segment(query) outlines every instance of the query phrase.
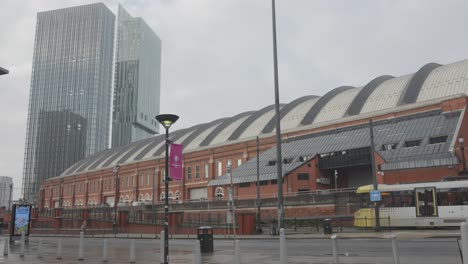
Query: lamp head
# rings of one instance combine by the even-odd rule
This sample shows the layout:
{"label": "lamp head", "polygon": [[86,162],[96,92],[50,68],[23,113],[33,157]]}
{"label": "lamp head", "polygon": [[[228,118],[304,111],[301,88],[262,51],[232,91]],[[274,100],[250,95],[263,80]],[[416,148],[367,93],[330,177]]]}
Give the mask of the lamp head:
{"label": "lamp head", "polygon": [[464,143],[464,139],[461,135],[458,139],[459,143]]}
{"label": "lamp head", "polygon": [[169,129],[171,125],[175,123],[179,118],[179,116],[171,114],[160,114],[162,115],[158,115],[155,117],[157,121],[163,125],[166,129]]}

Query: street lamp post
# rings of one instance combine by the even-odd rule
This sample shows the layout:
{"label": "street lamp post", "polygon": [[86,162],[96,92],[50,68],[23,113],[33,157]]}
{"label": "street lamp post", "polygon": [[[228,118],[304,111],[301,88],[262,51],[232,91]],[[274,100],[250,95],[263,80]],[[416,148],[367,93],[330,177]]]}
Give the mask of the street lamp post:
{"label": "street lamp post", "polygon": [[165,140],[165,177],[164,181],[165,185],[165,211],[164,234],[164,264],[168,264],[169,262],[168,258],[169,246],[168,240],[169,238],[168,234],[169,230],[168,226],[169,224],[169,182],[171,179],[169,176],[169,143],[170,145],[169,136],[169,130],[170,126],[176,122],[180,118],[176,115],[170,114],[162,114],[155,117],[157,121],[163,125],[165,129],[166,133]]}
{"label": "street lamp post", "polygon": [[117,232],[117,214],[118,196],[118,189],[119,185],[118,182],[120,166],[118,165],[117,165],[113,168],[113,172],[115,179],[114,185],[115,187],[114,206],[114,212],[113,231],[115,235]]}
{"label": "street lamp post", "polygon": [[459,175],[468,175],[467,167],[466,162],[464,150],[464,139],[461,135],[458,139],[459,143],[460,143],[460,147],[462,155],[463,167],[463,169],[460,173],[459,171]]}
{"label": "street lamp post", "polygon": [[279,229],[284,228],[283,195],[283,188],[282,165],[281,135],[280,121],[281,119],[280,113],[279,96],[279,91],[278,68],[277,49],[276,26],[276,13],[275,0],[272,0],[272,13],[273,47],[274,76],[275,96],[275,109],[276,131],[276,139],[277,173],[278,195],[278,221]]}
{"label": "street lamp post", "polygon": [[227,165],[227,172],[229,176],[230,180],[229,197],[228,206],[229,212],[232,218],[233,234],[234,241],[235,240],[237,240],[236,231],[236,218],[235,211],[234,198],[233,181],[233,177],[231,169],[231,162],[229,161]]}

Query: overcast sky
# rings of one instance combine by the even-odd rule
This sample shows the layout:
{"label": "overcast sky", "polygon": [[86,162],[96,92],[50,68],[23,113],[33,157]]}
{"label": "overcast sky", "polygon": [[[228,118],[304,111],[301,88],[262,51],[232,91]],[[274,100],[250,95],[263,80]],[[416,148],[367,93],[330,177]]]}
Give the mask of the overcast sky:
{"label": "overcast sky", "polygon": [[[286,103],[305,95],[322,95],[333,88],[343,85],[363,86],[374,77],[385,74],[398,76],[417,71],[420,67],[429,62],[445,64],[468,59],[468,37],[466,33],[468,1],[431,1],[425,0],[415,1],[303,0],[277,0],[278,53],[279,61],[280,101]],[[179,129],[252,110],[257,110],[274,103],[271,15],[271,0],[128,0],[120,2],[132,15],[143,17],[162,40],[161,113],[175,113],[181,117],[172,129]],[[81,0],[0,0],[0,66],[8,69],[11,74],[0,76],[0,175],[13,176],[15,185],[15,198],[19,198],[23,168],[23,161],[34,36],[37,12],[91,3],[96,1]],[[104,2],[116,15],[118,0],[110,0]]]}

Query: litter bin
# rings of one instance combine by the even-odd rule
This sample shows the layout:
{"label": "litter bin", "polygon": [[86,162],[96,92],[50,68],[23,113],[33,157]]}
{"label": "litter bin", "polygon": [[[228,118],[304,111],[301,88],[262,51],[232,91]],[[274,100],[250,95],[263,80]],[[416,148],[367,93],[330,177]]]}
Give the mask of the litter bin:
{"label": "litter bin", "polygon": [[324,219],[323,220],[323,230],[324,234],[331,234],[333,233],[332,224],[332,219],[328,218]]}
{"label": "litter bin", "polygon": [[212,227],[207,226],[203,226],[198,228],[198,240],[200,241],[201,253],[209,253],[213,252],[214,247],[213,244],[213,232]]}

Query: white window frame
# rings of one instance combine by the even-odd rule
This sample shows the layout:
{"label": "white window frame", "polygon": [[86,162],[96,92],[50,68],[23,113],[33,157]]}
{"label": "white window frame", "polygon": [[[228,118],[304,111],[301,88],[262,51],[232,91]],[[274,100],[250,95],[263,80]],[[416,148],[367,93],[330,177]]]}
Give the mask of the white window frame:
{"label": "white window frame", "polygon": [[222,167],[223,165],[221,161],[218,161],[217,166],[217,175],[218,177],[222,175]]}
{"label": "white window frame", "polygon": [[205,163],[204,166],[204,174],[205,178],[209,178],[209,165]]}

